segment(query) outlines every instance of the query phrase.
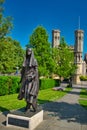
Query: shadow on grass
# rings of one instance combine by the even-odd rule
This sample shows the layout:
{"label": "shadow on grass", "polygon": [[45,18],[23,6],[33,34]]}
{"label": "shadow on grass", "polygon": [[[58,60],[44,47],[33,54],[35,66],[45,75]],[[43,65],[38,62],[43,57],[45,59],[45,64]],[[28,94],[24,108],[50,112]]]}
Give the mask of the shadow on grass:
{"label": "shadow on grass", "polygon": [[81,91],[80,95],[81,93],[81,96],[85,97],[84,96],[87,98],[87,90],[83,90],[85,91]]}
{"label": "shadow on grass", "polygon": [[68,92],[67,90],[64,90],[64,92],[76,95],[79,95],[80,93],[81,92],[72,91]]}
{"label": "shadow on grass", "polygon": [[50,100],[44,100],[38,99],[38,104],[42,104],[50,102]]}
{"label": "shadow on grass", "polygon": [[86,89],[87,87],[87,86],[83,86],[79,85],[79,87],[75,85],[74,88],[79,89]]}
{"label": "shadow on grass", "polygon": [[[78,91],[74,90],[76,91],[70,91],[68,92],[67,90],[63,90],[66,92],[72,94],[81,95],[79,94],[83,95],[87,95],[87,91],[83,92]],[[73,85],[72,89],[75,88],[73,89],[78,89],[82,90],[87,88],[87,87],[82,87],[79,85]]]}

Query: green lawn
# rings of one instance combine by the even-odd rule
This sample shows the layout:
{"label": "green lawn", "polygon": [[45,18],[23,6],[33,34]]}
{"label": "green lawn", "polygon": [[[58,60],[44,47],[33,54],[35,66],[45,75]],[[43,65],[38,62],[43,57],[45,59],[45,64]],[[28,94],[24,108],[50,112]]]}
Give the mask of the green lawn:
{"label": "green lawn", "polygon": [[87,89],[82,89],[80,93],[80,98],[87,98]]}
{"label": "green lawn", "polygon": [[[14,94],[10,95],[0,96],[0,112],[7,111],[8,110],[12,110],[24,107],[26,105],[25,100],[18,100],[17,98],[18,94]],[[42,104],[43,103],[52,101],[58,99],[62,97],[66,94],[68,93],[66,92],[68,92],[72,89],[70,88],[66,88],[65,91],[54,91],[51,89],[40,90],[39,92],[38,99],[38,104]]]}
{"label": "green lawn", "polygon": [[80,93],[80,97],[79,101],[80,105],[87,109],[87,89],[82,89]]}
{"label": "green lawn", "polygon": [[84,107],[86,110],[87,108],[87,100],[81,99],[79,99],[79,101],[80,105]]}

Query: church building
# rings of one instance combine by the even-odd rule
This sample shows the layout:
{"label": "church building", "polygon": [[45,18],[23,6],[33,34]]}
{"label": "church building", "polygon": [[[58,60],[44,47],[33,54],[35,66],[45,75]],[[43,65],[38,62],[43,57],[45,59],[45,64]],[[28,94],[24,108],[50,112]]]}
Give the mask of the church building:
{"label": "church building", "polygon": [[[84,31],[79,29],[77,30],[75,30],[75,42],[73,48],[75,59],[75,61],[74,61],[77,66],[77,69],[73,78],[73,83],[78,84],[82,83],[81,82],[79,77],[82,75],[86,75],[87,73],[87,54],[85,54],[84,60],[82,59],[83,51],[83,45],[84,41],[83,43],[84,35]],[[52,47],[58,47],[60,43],[60,30],[52,30]]]}

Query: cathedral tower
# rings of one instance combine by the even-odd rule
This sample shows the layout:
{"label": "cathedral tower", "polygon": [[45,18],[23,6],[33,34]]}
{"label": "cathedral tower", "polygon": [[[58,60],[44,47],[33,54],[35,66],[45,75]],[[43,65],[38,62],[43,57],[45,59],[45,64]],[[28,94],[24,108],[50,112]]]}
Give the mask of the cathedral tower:
{"label": "cathedral tower", "polygon": [[60,43],[60,30],[52,30],[52,47],[58,47]]}
{"label": "cathedral tower", "polygon": [[82,30],[76,30],[75,33],[75,45],[74,49],[75,53],[75,62],[78,62],[76,63],[81,62],[82,62],[82,58],[83,48],[83,43],[84,31]]}
{"label": "cathedral tower", "polygon": [[75,63],[77,66],[77,70],[74,78],[74,82],[77,84],[80,83],[80,79],[79,78],[81,74],[82,76],[82,66],[83,62],[82,58],[83,50],[83,43],[84,31],[82,30],[76,30],[75,33],[75,44],[74,49],[75,59]]}

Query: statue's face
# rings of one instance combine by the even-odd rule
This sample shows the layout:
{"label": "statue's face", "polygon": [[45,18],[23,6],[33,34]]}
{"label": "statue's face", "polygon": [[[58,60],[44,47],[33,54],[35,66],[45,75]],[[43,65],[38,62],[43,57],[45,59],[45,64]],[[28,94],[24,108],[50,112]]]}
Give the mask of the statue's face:
{"label": "statue's face", "polygon": [[27,55],[31,55],[32,51],[29,47],[27,50]]}

